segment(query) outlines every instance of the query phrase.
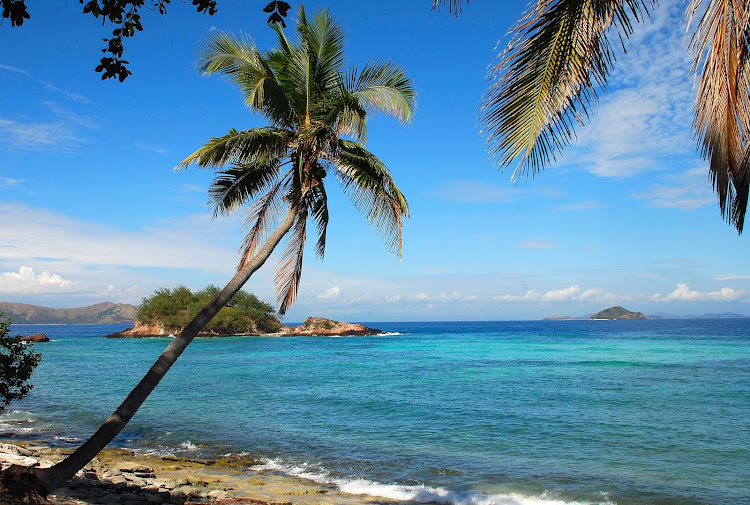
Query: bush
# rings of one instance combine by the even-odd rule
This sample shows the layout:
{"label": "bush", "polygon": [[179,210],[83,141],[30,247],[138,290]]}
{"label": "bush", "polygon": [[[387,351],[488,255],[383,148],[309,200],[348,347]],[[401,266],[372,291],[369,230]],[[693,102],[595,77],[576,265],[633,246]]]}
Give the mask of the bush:
{"label": "bush", "polygon": [[[166,331],[177,332],[186,326],[221,290],[216,286],[210,285],[203,289],[195,292],[184,286],[179,286],[171,290],[167,288],[160,288],[151,296],[144,298],[137,314],[137,320],[146,323],[161,323]],[[282,326],[276,317],[273,306],[259,299],[253,294],[240,290],[219,312],[204,329],[204,331],[225,334],[250,333],[257,327],[258,332],[267,333],[278,331]]]}
{"label": "bush", "polygon": [[0,413],[14,400],[24,398],[34,386],[28,382],[36,367],[41,359],[41,355],[33,350],[33,345],[29,342],[23,342],[18,338],[9,337],[11,320],[5,318],[4,314],[0,312]]}

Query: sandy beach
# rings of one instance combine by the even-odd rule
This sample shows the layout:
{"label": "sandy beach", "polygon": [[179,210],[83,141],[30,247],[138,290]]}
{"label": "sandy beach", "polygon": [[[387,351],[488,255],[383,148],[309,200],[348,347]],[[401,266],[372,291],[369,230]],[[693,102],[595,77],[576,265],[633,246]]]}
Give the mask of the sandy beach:
{"label": "sandy beach", "polygon": [[[141,454],[125,449],[112,448],[105,450],[70,481],[67,486],[59,489],[47,497],[54,505],[125,504],[172,504],[176,505],[195,504],[320,505],[331,504],[354,505],[381,503],[394,504],[398,502],[361,495],[343,494],[333,487],[263,469],[263,462],[251,458],[230,456],[214,461],[193,460],[171,456],[158,456]],[[1,440],[0,445],[0,462],[5,469],[12,463],[32,465],[49,465],[63,458],[71,449],[52,448],[42,442],[29,441]]]}

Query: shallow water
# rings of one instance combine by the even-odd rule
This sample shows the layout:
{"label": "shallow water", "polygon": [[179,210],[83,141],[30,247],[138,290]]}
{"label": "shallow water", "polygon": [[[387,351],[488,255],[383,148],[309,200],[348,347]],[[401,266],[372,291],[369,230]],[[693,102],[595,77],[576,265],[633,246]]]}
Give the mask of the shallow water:
{"label": "shallow water", "polygon": [[[245,452],[268,459],[268,467],[335,484],[349,492],[440,503],[495,504],[537,503],[700,504],[750,503],[750,320],[649,320],[641,321],[574,321],[395,323],[371,324],[398,334],[379,337],[317,338],[252,338],[196,339],[116,442],[145,450],[207,457]],[[17,436],[57,438],[59,444],[71,443],[92,433],[132,388],[163,349],[169,339],[108,340],[99,337],[122,328],[117,326],[13,326],[14,333],[46,332],[54,342],[36,345],[45,357],[34,378],[35,392],[10,407],[0,431],[15,431]]]}

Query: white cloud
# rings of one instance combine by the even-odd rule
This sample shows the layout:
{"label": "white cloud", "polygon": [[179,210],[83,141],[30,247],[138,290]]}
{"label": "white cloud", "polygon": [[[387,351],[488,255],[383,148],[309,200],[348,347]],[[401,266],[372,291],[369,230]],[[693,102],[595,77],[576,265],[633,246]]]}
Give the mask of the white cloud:
{"label": "white cloud", "polygon": [[508,302],[535,302],[540,300],[540,295],[533,290],[529,290],[523,295],[515,295],[509,294],[497,295],[493,297],[493,301]]}
{"label": "white cloud", "polygon": [[541,240],[529,240],[527,241],[523,241],[516,244],[516,247],[524,249],[549,249],[558,247],[557,243]]}
{"label": "white cloud", "polygon": [[549,291],[543,295],[541,300],[545,302],[552,302],[569,301],[575,299],[580,291],[580,287],[578,285],[574,285],[567,288],[556,290]]}
{"label": "white cloud", "polygon": [[23,294],[43,294],[47,293],[68,291],[74,286],[74,282],[63,279],[60,275],[47,272],[36,274],[31,267],[21,266],[17,272],[8,272],[0,273],[0,294],[16,295]]}
{"label": "white cloud", "polygon": [[427,300],[430,298],[428,294],[424,292],[421,292],[416,295],[415,296],[416,300],[422,301]]}
{"label": "white cloud", "polygon": [[28,181],[28,179],[21,179],[6,177],[0,177],[0,185],[2,185],[10,187],[16,186],[24,182]]}
{"label": "white cloud", "polygon": [[691,290],[687,284],[683,283],[678,283],[676,289],[667,295],[656,294],[651,297],[651,301],[658,302],[683,301],[685,302],[708,301],[717,301],[722,302],[735,301],[743,297],[747,291],[743,290],[736,290],[732,288],[722,288],[716,291],[706,292]]}
{"label": "white cloud", "polygon": [[566,163],[581,166],[590,172],[602,177],[621,178],[633,176],[643,172],[675,167],[675,159],[694,159],[695,144],[690,131],[692,116],[692,81],[687,77],[691,62],[684,39],[685,29],[682,19],[684,4],[677,0],[665,0],[653,11],[652,16],[634,27],[636,33],[626,42],[627,54],[619,53],[610,80],[610,93],[602,93],[600,106],[593,108],[592,120],[590,124],[578,129],[578,137],[571,147],[571,155]]}
{"label": "white cloud", "polygon": [[137,148],[154,152],[161,155],[168,153],[169,151],[168,149],[161,146],[157,146],[144,143],[137,141],[132,144]]}
{"label": "white cloud", "polygon": [[712,277],[715,280],[746,280],[750,279],[750,275],[749,275],[724,274],[726,275],[716,275]]}
{"label": "white cloud", "polygon": [[318,299],[331,299],[339,297],[341,293],[341,288],[337,285],[336,285],[326,290],[326,292],[318,295]]}
{"label": "white cloud", "polygon": [[647,200],[649,206],[660,208],[675,208],[687,211],[714,204],[716,200],[711,190],[707,174],[707,167],[701,166],[677,174],[667,175],[662,178],[663,184],[649,186],[648,191],[632,194],[634,198]]}
{"label": "white cloud", "polygon": [[496,184],[492,184],[477,180],[462,179],[447,182],[440,187],[430,192],[431,196],[443,200],[458,202],[473,203],[502,202],[508,202],[516,200],[522,195],[522,191],[511,185],[503,186]]}

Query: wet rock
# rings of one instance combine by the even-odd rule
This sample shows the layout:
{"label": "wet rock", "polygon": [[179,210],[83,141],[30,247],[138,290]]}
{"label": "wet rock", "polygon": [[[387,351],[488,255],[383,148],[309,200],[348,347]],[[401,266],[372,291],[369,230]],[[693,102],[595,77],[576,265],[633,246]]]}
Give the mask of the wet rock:
{"label": "wet rock", "polygon": [[23,337],[20,337],[20,341],[32,342],[36,343],[43,342],[49,342],[50,340],[47,336],[47,335],[43,333],[38,333],[40,334],[34,334]]}

